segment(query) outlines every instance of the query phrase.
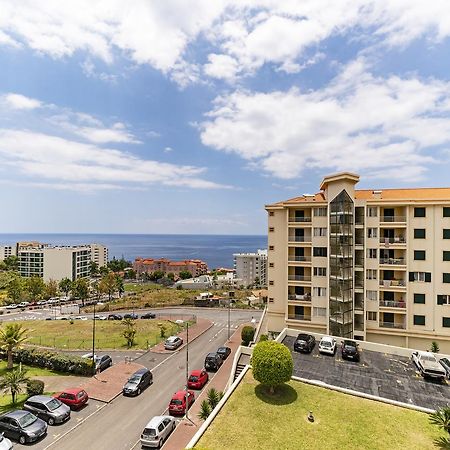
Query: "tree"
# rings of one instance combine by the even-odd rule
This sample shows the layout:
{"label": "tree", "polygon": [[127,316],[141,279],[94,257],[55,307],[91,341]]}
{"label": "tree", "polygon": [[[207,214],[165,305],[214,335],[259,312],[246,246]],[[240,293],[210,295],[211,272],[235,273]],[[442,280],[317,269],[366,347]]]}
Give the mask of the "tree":
{"label": "tree", "polygon": [[90,275],[93,277],[97,276],[99,273],[99,269],[98,264],[94,261],[90,261],[90,266],[89,264],[90,270]]}
{"label": "tree", "polygon": [[179,276],[182,280],[187,279],[193,278],[192,277],[192,273],[186,270],[182,270],[184,271],[180,271]]}
{"label": "tree", "polygon": [[17,271],[18,269],[19,263],[19,259],[17,256],[11,255],[4,259],[3,261],[6,267],[6,270]]}
{"label": "tree", "polygon": [[99,300],[101,292],[100,285],[100,284],[96,279],[91,285],[92,290],[97,300]]}
{"label": "tree", "polygon": [[127,279],[135,279],[136,277],[136,271],[132,269],[129,269],[124,272],[124,278]]}
{"label": "tree", "polygon": [[201,402],[200,412],[199,410],[198,417],[202,420],[206,420],[211,413],[211,407],[208,401],[206,399]]}
{"label": "tree", "polygon": [[255,331],[254,327],[248,325],[243,327],[241,333],[242,345],[247,346],[248,346],[251,341],[252,341],[254,337]]}
{"label": "tree", "polygon": [[18,303],[22,297],[23,292],[24,288],[24,283],[23,278],[19,276],[15,276],[9,283],[7,288],[7,292],[9,297],[12,301],[14,303]]}
{"label": "tree", "polygon": [[264,341],[258,343],[254,348],[251,361],[253,374],[254,379],[269,388],[269,393],[274,394],[275,387],[290,380],[293,372],[293,361],[292,356],[288,348],[284,345],[275,341]]}
{"label": "tree", "polygon": [[122,255],[121,259],[116,259],[115,257],[107,263],[108,268],[112,271],[114,272],[118,272],[122,271],[126,268],[132,266],[132,264],[130,261],[126,261]]}
{"label": "tree", "polygon": [[59,283],[59,287],[62,292],[64,292],[65,296],[67,297],[72,289],[73,285],[72,281],[69,278],[65,277],[67,278],[63,278]]}
{"label": "tree", "polygon": [[134,344],[136,332],[137,333],[135,320],[134,320],[130,318],[126,318],[122,320],[122,325],[124,325],[125,329],[122,333],[127,342],[127,347],[132,347]]}
{"label": "tree", "polygon": [[15,323],[8,323],[4,328],[0,328],[0,348],[7,352],[7,369],[13,369],[13,351],[20,348],[24,342],[28,339],[28,329],[24,328],[21,324]]}
{"label": "tree", "polygon": [[99,267],[99,272],[100,276],[104,277],[104,276],[108,274],[110,270],[109,269],[106,265]]}
{"label": "tree", "polygon": [[121,297],[125,291],[123,279],[120,275],[116,275],[116,287],[120,298]]}
{"label": "tree", "polygon": [[82,301],[82,306],[86,305],[85,304],[85,300],[90,297],[89,296],[89,285],[86,279],[82,278],[78,278],[73,284],[73,294]]}
{"label": "tree", "polygon": [[430,351],[434,353],[438,353],[440,350],[439,345],[436,341],[432,341]]}
{"label": "tree", "polygon": [[149,275],[150,280],[154,281],[158,281],[160,279],[164,277],[164,272],[162,271],[157,270]]}
{"label": "tree", "polygon": [[[450,407],[447,406],[442,408],[431,414],[430,413],[429,419],[432,424],[437,426],[442,429],[450,435]],[[450,439],[447,437],[441,437],[437,439],[436,438],[435,443],[439,448],[444,449],[450,449]]]}
{"label": "tree", "polygon": [[203,420],[206,420],[207,418],[223,397],[224,393],[216,390],[215,388],[210,388],[207,393],[207,399],[203,400],[201,404],[201,408],[199,414],[198,412],[198,417]]}
{"label": "tree", "polygon": [[116,276],[113,272],[109,272],[101,279],[100,284],[100,288],[101,292],[108,294],[109,301],[111,301],[112,296],[117,289],[117,283]]}
{"label": "tree", "polygon": [[44,296],[47,298],[57,297],[59,293],[59,289],[58,282],[55,280],[51,279],[46,283],[45,287],[45,291]]}
{"label": "tree", "polygon": [[0,388],[4,391],[10,391],[12,398],[12,403],[15,404],[17,396],[23,389],[26,385],[29,379],[26,375],[26,370],[20,368],[9,371],[4,374],[3,378],[0,383]]}
{"label": "tree", "polygon": [[33,277],[28,278],[26,284],[26,288],[32,300],[35,300],[40,298],[44,292],[45,288],[45,283],[41,277],[35,276],[31,276]]}

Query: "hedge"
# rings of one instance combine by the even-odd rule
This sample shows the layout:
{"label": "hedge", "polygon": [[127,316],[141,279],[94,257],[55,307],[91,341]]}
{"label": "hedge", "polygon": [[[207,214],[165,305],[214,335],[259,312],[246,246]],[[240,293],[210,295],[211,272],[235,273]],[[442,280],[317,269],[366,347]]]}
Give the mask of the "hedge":
{"label": "hedge", "polygon": [[[15,362],[20,362],[31,366],[35,366],[52,370],[80,375],[92,375],[93,371],[92,366],[92,361],[89,359],[84,359],[77,356],[57,353],[55,352],[29,348],[23,348],[13,352],[13,357]],[[2,354],[2,359],[6,359],[6,354]]]}
{"label": "hedge", "polygon": [[242,329],[241,333],[242,345],[246,346],[250,345],[249,344],[253,339],[255,332],[255,328],[254,330],[253,326],[244,326]]}
{"label": "hedge", "polygon": [[43,394],[44,390],[44,382],[41,380],[35,379],[31,379],[27,381],[26,389],[27,393],[27,395],[30,397],[35,395],[39,395]]}

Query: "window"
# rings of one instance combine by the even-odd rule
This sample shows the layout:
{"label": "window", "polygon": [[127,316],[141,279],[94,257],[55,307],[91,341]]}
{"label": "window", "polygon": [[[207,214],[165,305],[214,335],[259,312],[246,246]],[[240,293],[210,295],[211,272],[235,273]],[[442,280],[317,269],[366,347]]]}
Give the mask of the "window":
{"label": "window", "polygon": [[377,319],[377,312],[371,311],[367,311],[366,314],[366,319],[372,321],[376,321]]}
{"label": "window", "polygon": [[442,320],[442,326],[445,327],[450,327],[450,317],[443,317]]}
{"label": "window", "polygon": [[426,208],[422,207],[415,207],[414,210],[414,217],[426,217]]}
{"label": "window", "polygon": [[274,246],[272,245],[270,245],[269,248],[269,250],[273,251],[274,250]]}
{"label": "window", "polygon": [[426,230],[424,229],[414,229],[414,239],[425,239],[426,237]]}
{"label": "window", "polygon": [[367,231],[367,237],[370,238],[377,238],[377,228],[368,228]]}
{"label": "window", "polygon": [[421,250],[415,250],[414,253],[414,260],[425,260],[425,251]]}
{"label": "window", "polygon": [[270,262],[269,265],[270,268],[273,268],[274,267],[274,263],[272,262]]}
{"label": "window", "polygon": [[414,293],[414,303],[417,304],[425,304],[425,294]]}
{"label": "window", "polygon": [[326,288],[322,287],[314,287],[313,290],[313,296],[318,297],[322,297],[326,296]]}
{"label": "window", "polygon": [[269,297],[268,301],[269,303],[273,303],[274,302],[274,298]]}
{"label": "window", "polygon": [[313,316],[318,317],[326,317],[326,308],[318,307],[313,307]]}
{"label": "window", "polygon": [[443,207],[443,217],[450,217],[450,207]]}
{"label": "window", "polygon": [[314,247],[313,250],[313,256],[318,257],[326,257],[327,255],[327,248],[325,247]]}
{"label": "window", "polygon": [[313,270],[314,276],[326,276],[326,267],[314,267]]}
{"label": "window", "polygon": [[367,269],[366,272],[366,279],[371,280],[376,280],[377,278],[377,270],[375,269]]}
{"label": "window", "polygon": [[443,273],[443,283],[450,283],[450,273]]}
{"label": "window", "polygon": [[443,261],[450,261],[450,251],[443,251]]}
{"label": "window", "polygon": [[269,216],[273,217],[274,216],[274,212],[273,211],[269,211]]}
{"label": "window", "polygon": [[367,289],[366,294],[368,300],[376,301],[377,299],[378,292],[376,291],[368,290]]}
{"label": "window", "polygon": [[274,285],[274,281],[270,280],[269,283],[269,285],[273,286]]}
{"label": "window", "polygon": [[274,227],[269,227],[269,232],[274,232]]}
{"label": "window", "polygon": [[367,250],[367,258],[372,259],[376,259],[377,257],[377,249],[373,249],[369,248]]}
{"label": "window", "polygon": [[418,325],[423,326],[425,325],[425,316],[421,315],[414,315],[413,320],[414,325]]}
{"label": "window", "polygon": [[443,232],[443,239],[450,239],[450,229],[444,229]]}
{"label": "window", "polygon": [[313,212],[314,216],[318,217],[321,216],[327,216],[327,207],[320,207],[318,208],[314,208]]}
{"label": "window", "polygon": [[409,281],[411,282],[415,281],[426,282],[431,282],[431,273],[425,272],[409,272]]}
{"label": "window", "polygon": [[315,227],[314,230],[314,236],[317,237],[326,237],[327,233],[327,229],[325,228],[319,227]]}
{"label": "window", "polygon": [[437,295],[437,304],[440,305],[449,305],[450,303],[450,295]]}
{"label": "window", "polygon": [[376,207],[368,207],[367,210],[367,216],[370,217],[377,217],[378,215],[378,208]]}

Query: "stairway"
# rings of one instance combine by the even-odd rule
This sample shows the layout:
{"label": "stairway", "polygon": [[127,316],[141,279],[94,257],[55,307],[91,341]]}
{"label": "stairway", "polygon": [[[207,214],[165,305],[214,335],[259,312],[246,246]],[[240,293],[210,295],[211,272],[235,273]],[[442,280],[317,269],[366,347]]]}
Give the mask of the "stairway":
{"label": "stairway", "polygon": [[234,376],[234,380],[236,380],[241,373],[245,367],[245,364],[237,364],[236,370]]}

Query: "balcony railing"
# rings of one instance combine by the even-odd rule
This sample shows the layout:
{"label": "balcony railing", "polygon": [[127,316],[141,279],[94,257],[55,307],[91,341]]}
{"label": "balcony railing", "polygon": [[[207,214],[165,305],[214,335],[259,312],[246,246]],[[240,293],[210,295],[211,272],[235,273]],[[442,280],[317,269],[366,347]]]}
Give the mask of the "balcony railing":
{"label": "balcony railing", "polygon": [[406,324],[402,323],[384,322],[379,322],[379,327],[385,328],[398,329],[406,329]]}
{"label": "balcony railing", "polygon": [[290,235],[288,239],[289,242],[311,242],[311,236],[296,236]]}
{"label": "balcony railing", "polygon": [[395,222],[399,223],[406,222],[406,216],[381,216],[380,219],[381,222],[388,222],[392,223]]}
{"label": "balcony railing", "polygon": [[380,300],[379,303],[380,306],[383,307],[401,308],[404,309],[406,308],[406,302],[402,301],[394,301]]}
{"label": "balcony railing", "polygon": [[406,285],[406,281],[404,280],[380,280],[380,286],[385,287],[405,287]]}
{"label": "balcony railing", "polygon": [[380,243],[385,244],[401,244],[406,243],[406,237],[402,236],[396,236],[394,237],[381,237],[380,239]]}
{"label": "balcony railing", "polygon": [[288,262],[310,262],[311,260],[311,256],[289,256],[288,258]]}
{"label": "balcony railing", "polygon": [[299,294],[292,295],[288,295],[288,299],[290,300],[305,301],[311,301],[311,294],[306,293],[308,294],[297,295]]}
{"label": "balcony railing", "polygon": [[402,258],[380,258],[379,264],[389,265],[405,265],[405,260]]}
{"label": "balcony railing", "polygon": [[289,314],[288,317],[288,319],[294,320],[311,321],[311,316],[309,315],[305,315]]}
{"label": "balcony railing", "polygon": [[289,275],[288,278],[289,281],[311,281],[311,276],[305,275]]}
{"label": "balcony railing", "polygon": [[306,223],[311,222],[311,217],[289,217],[289,222],[299,222]]}

